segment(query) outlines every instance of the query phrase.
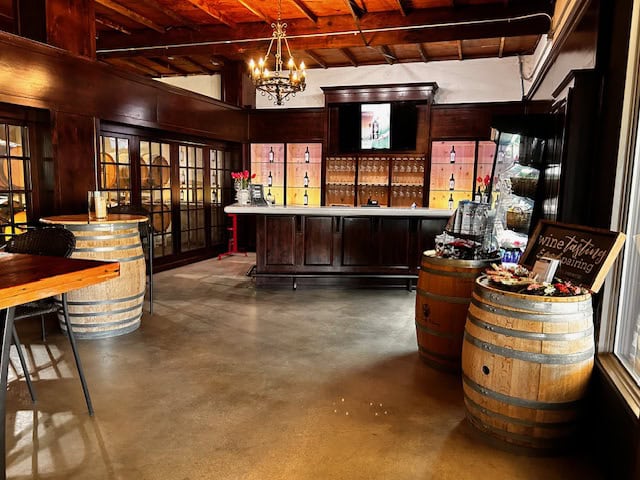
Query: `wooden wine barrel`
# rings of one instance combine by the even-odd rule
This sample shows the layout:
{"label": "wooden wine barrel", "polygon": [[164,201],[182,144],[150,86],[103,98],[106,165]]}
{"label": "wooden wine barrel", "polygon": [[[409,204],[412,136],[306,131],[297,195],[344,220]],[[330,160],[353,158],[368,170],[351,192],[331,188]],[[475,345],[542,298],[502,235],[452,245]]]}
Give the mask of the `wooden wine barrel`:
{"label": "wooden wine barrel", "polygon": [[[163,212],[157,211],[160,206],[155,203],[153,212],[151,216],[154,232],[160,232],[169,231],[171,227],[171,209],[170,205],[163,204]],[[152,206],[147,203],[143,203],[143,207],[152,213]]]}
{"label": "wooden wine barrel", "polygon": [[102,170],[102,178],[103,188],[112,188],[115,186],[117,178],[117,168],[114,160],[112,156],[105,152],[101,152]]}
{"label": "wooden wine barrel", "polygon": [[[140,327],[145,289],[145,261],[140,241],[138,222],[148,220],[143,216],[110,214],[105,221],[87,223],[85,215],[74,215],[44,218],[42,222],[62,224],[74,233],[76,240],[76,246],[71,257],[107,261],[118,261],[120,265],[120,276],[103,283],[69,292],[68,297],[69,314],[72,327],[77,338],[90,339],[116,336],[131,332]],[[59,315],[60,327],[65,330],[64,319]],[[84,223],[77,220],[84,217]]]}
{"label": "wooden wine barrel", "polygon": [[170,175],[169,162],[163,157],[158,155],[152,160],[151,167],[151,185],[157,187],[165,187],[169,185],[170,181]]}
{"label": "wooden wine barrel", "polygon": [[592,371],[594,355],[593,320],[591,296],[555,297],[533,296],[502,291],[488,285],[487,277],[481,277],[476,282],[465,328],[462,356],[463,386],[467,418],[474,427],[505,445],[520,449],[545,453],[554,453],[571,444],[568,440],[575,432],[581,404]]}
{"label": "wooden wine barrel", "polygon": [[490,263],[499,263],[499,258],[483,260],[461,260],[436,257],[434,251],[423,252],[417,287],[415,320],[418,349],[421,358],[430,366],[449,371],[459,371],[465,320],[475,280]]}

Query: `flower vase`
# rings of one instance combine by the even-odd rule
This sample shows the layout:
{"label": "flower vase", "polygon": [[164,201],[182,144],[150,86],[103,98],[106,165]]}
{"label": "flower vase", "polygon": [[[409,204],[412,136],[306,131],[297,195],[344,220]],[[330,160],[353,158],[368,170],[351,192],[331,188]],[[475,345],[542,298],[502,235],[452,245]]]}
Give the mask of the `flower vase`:
{"label": "flower vase", "polygon": [[246,205],[250,204],[250,197],[249,190],[247,189],[240,189],[237,196],[238,204],[242,205]]}

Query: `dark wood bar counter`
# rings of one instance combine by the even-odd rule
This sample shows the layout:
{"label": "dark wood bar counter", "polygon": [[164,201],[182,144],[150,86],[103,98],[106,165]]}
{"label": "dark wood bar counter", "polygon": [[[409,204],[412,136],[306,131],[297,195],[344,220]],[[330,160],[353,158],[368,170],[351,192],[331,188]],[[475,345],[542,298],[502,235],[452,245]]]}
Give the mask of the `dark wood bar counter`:
{"label": "dark wood bar counter", "polygon": [[254,274],[258,285],[273,284],[275,278],[292,279],[294,289],[299,278],[375,278],[396,283],[400,280],[410,286],[412,281],[417,278],[422,252],[434,247],[434,236],[442,232],[451,212],[447,210],[419,208],[321,207],[254,207],[233,205],[225,208],[225,212],[235,214],[256,214],[256,266]]}

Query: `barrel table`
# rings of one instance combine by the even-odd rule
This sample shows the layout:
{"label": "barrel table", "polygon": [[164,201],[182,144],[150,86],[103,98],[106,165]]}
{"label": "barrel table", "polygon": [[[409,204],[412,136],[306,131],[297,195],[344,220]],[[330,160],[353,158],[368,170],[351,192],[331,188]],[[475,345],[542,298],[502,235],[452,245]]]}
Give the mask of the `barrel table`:
{"label": "barrel table", "polygon": [[586,391],[593,366],[594,354],[593,318],[590,294],[567,297],[552,297],[528,295],[499,290],[489,285],[487,277],[481,277],[476,282],[466,321],[462,353],[463,391],[467,418],[474,427],[512,449],[538,453],[555,453],[571,445],[571,438],[576,432],[582,399]]}
{"label": "barrel table", "polygon": [[[45,217],[41,219],[42,223],[61,225],[73,232],[76,238],[76,246],[70,258],[77,258],[108,261],[116,261],[120,263],[120,276],[107,282],[74,291],[68,294],[69,315],[76,338],[89,339],[117,336],[132,332],[140,327],[145,290],[145,260],[140,240],[138,223],[148,221],[146,216],[119,214],[109,214],[105,219],[95,220],[86,214]],[[65,330],[64,319],[59,315],[60,327]]]}
{"label": "barrel table", "polygon": [[501,263],[499,258],[475,260],[463,260],[437,257],[434,250],[423,252],[417,287],[415,320],[418,349],[421,359],[431,366],[441,370],[459,372],[461,368],[461,355],[464,329],[468,307],[470,302],[475,280],[490,263]]}

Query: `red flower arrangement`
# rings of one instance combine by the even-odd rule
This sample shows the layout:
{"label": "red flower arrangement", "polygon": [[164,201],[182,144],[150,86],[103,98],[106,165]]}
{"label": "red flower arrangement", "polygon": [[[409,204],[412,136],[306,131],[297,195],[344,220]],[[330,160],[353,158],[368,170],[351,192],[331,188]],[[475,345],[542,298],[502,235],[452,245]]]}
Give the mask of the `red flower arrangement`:
{"label": "red flower arrangement", "polygon": [[245,170],[241,172],[232,172],[231,175],[239,189],[247,189],[249,184],[251,183],[250,180],[256,177],[256,173],[250,175],[248,170]]}

